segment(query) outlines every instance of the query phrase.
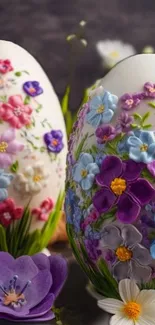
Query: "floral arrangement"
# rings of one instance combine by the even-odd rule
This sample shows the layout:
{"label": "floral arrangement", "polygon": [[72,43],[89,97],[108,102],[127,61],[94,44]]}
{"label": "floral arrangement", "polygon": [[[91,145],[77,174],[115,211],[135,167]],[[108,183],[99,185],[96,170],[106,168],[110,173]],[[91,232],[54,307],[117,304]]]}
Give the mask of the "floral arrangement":
{"label": "floral arrangement", "polygon": [[[130,94],[124,94],[119,98],[107,91],[101,86],[91,91],[86,102],[78,113],[78,118],[74,125],[69,142],[69,151],[67,161],[68,166],[67,171],[65,210],[67,218],[67,232],[75,257],[89,278],[94,287],[95,292],[100,295],[99,306],[110,313],[115,314],[112,318],[110,324],[115,325],[124,321],[131,325],[138,324],[154,324],[153,315],[155,282],[154,278],[155,264],[155,234],[154,230],[155,224],[155,137],[152,127],[151,119],[154,113],[155,103],[155,85],[151,82],[145,82],[141,92]],[[142,108],[141,103],[147,104],[148,110]],[[146,304],[151,308],[146,309]],[[143,114],[139,114],[138,108]]]}
{"label": "floral arrangement", "polygon": [[[50,123],[42,112],[43,106],[36,98],[43,94],[44,90],[39,81],[32,81],[28,71],[15,71],[13,64],[9,59],[4,60],[0,59],[0,124],[1,128],[0,137],[0,251],[7,251],[15,257],[23,255],[32,255],[41,251],[48,243],[54,233],[61,216],[61,209],[64,197],[63,193],[59,194],[57,201],[50,197],[42,195],[42,201],[37,205],[31,205],[31,201],[47,187],[49,179],[49,175],[48,164],[44,165],[44,161],[48,156],[49,164],[55,164],[55,171],[58,175],[58,179],[61,179],[62,170],[60,154],[64,147],[63,131],[54,129]],[[22,92],[9,95],[10,91],[14,92],[15,88]],[[34,222],[38,222],[37,227],[33,227]],[[18,81],[23,77],[24,82]],[[42,159],[39,158],[42,154]],[[25,75],[27,79],[25,82]],[[15,85],[19,86],[14,88]]]}
{"label": "floral arrangement", "polygon": [[53,319],[55,315],[52,310],[53,305],[56,298],[60,292],[67,276],[67,264],[64,258],[60,256],[52,255],[48,257],[42,253],[31,256],[22,256],[16,259],[15,259],[9,254],[5,252],[0,252],[0,261],[1,265],[0,270],[0,279],[1,283],[0,288],[0,318],[16,322],[26,322],[47,321]]}

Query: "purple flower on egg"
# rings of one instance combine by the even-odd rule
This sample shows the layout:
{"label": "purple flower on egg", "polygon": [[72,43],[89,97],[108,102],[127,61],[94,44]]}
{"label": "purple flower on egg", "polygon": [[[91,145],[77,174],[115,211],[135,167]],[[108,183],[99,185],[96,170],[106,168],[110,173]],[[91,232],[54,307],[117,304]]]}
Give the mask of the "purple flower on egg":
{"label": "purple flower on egg", "polygon": [[155,177],[155,160],[153,160],[153,161],[147,164],[147,168],[151,174]]}
{"label": "purple flower on egg", "polygon": [[63,141],[63,134],[61,130],[53,130],[49,132],[44,135],[44,140],[47,146],[48,151],[55,153],[60,153],[64,146]]}
{"label": "purple flower on egg", "polygon": [[120,100],[121,104],[121,108],[128,111],[133,109],[134,108],[139,105],[142,98],[142,94],[137,94],[131,95],[127,93],[125,94],[122,96],[121,96]]}
{"label": "purple flower on egg", "polygon": [[86,250],[91,261],[95,261],[94,262],[98,260],[102,253],[101,249],[99,247],[99,241],[97,240],[85,239],[84,242]]}
{"label": "purple flower on egg", "polygon": [[151,278],[152,270],[150,266],[152,259],[148,249],[147,249],[141,245],[142,237],[141,233],[132,225],[126,225],[121,229],[115,225],[109,225],[105,226],[102,232],[102,238],[99,246],[103,253],[108,258],[107,262],[111,262],[111,267],[114,277],[118,280],[124,279],[129,277],[141,282],[148,282]]}
{"label": "purple flower on egg", "polygon": [[97,142],[100,144],[103,144],[115,138],[116,134],[115,128],[113,126],[106,124],[108,125],[102,125],[97,128],[95,133],[97,138]]}
{"label": "purple flower on egg", "polygon": [[131,129],[131,124],[133,123],[134,119],[133,117],[128,115],[128,113],[123,111],[120,115],[118,119],[118,124],[116,125],[116,129],[117,133],[125,132],[129,132]]}
{"label": "purple flower on egg", "polygon": [[61,289],[67,276],[67,263],[62,257],[53,255],[48,257],[45,255],[40,253],[33,256],[22,256],[16,259],[15,259],[9,254],[4,252],[0,252],[0,318],[7,319],[12,321],[31,322],[52,320],[51,319],[55,317],[51,309],[55,300]]}
{"label": "purple flower on egg", "polygon": [[23,84],[23,88],[27,95],[28,95],[32,97],[38,96],[39,95],[43,93],[43,90],[38,81],[28,81]]}
{"label": "purple flower on egg", "polygon": [[102,187],[101,189],[96,192],[93,198],[93,203],[98,212],[102,213],[106,212],[115,205],[117,206],[117,211],[116,215],[119,221],[126,223],[130,223],[134,222],[137,218],[141,210],[141,207],[148,203],[152,198],[155,193],[155,190],[147,180],[140,178],[140,174],[142,169],[142,164],[137,163],[132,160],[123,161],[119,158],[115,156],[107,156],[103,161],[100,169],[100,173],[96,175],[96,181],[98,185]]}
{"label": "purple flower on egg", "polygon": [[155,84],[150,82],[146,82],[144,85],[144,90],[145,98],[155,98]]}

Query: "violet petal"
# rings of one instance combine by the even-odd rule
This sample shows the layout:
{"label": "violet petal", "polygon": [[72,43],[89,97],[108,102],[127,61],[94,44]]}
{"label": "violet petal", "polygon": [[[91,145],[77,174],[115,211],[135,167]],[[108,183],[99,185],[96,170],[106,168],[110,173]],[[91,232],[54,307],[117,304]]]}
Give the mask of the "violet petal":
{"label": "violet petal", "polygon": [[98,184],[102,186],[105,185],[110,185],[111,181],[115,178],[120,176],[122,172],[122,160],[115,156],[108,156],[103,160],[101,168],[101,172],[96,176],[96,180]]}
{"label": "violet petal", "polygon": [[122,279],[128,278],[128,276],[130,268],[130,264],[127,262],[120,262],[120,261],[116,263],[113,267],[113,274],[115,278],[119,281]]}
{"label": "violet petal", "polygon": [[142,168],[141,164],[134,162],[136,161],[130,160],[126,160],[128,161],[124,161],[125,165],[125,170],[122,176],[124,178],[128,181],[133,181],[138,178],[142,169]]}
{"label": "violet petal", "polygon": [[110,248],[115,250],[118,247],[122,244],[122,240],[121,233],[119,228],[113,225],[109,225],[104,227],[102,232],[101,235],[100,247],[103,248],[105,247]]}
{"label": "violet petal", "polygon": [[67,277],[67,261],[63,258],[62,257],[57,255],[54,255],[49,257],[50,265],[50,269],[52,274],[53,282],[50,292],[51,292],[56,296],[57,296],[61,289]]}
{"label": "violet petal", "polygon": [[132,260],[131,263],[131,268],[130,277],[134,279],[135,280],[137,281],[135,282],[141,283],[145,283],[150,281],[151,279],[152,270],[151,267],[147,266],[142,266],[139,264],[135,262],[137,261]]}
{"label": "violet petal", "polygon": [[127,224],[130,223],[134,222],[137,218],[140,212],[140,206],[131,196],[125,194],[121,195],[118,205],[117,216],[120,222],[127,223]]}
{"label": "violet petal", "polygon": [[13,268],[14,274],[17,274],[19,276],[20,280],[24,280],[25,282],[29,280],[30,280],[36,276],[38,272],[38,268],[37,267],[33,261],[31,257],[27,256],[21,256],[15,260],[15,263]]}
{"label": "violet petal", "polygon": [[142,240],[142,236],[140,232],[132,225],[127,225],[122,228],[122,236],[125,246],[129,246],[127,247],[131,248],[135,245],[141,242]]}
{"label": "violet petal", "polygon": [[130,185],[130,189],[129,190],[131,194],[132,195],[133,195],[140,204],[142,206],[148,203],[153,197],[155,193],[155,191],[154,189],[148,181],[144,179],[138,179],[138,180]]}
{"label": "violet petal", "polygon": [[40,270],[46,269],[50,270],[50,264],[49,259],[46,255],[42,253],[37,253],[39,254],[36,254],[31,257],[35,264],[38,268]]}
{"label": "violet petal", "polygon": [[139,244],[138,244],[132,249],[133,255],[133,259],[135,259],[139,264],[143,265],[147,265],[151,263],[152,259],[149,251],[144,247]]}
{"label": "violet petal", "polygon": [[104,188],[96,192],[93,198],[93,203],[98,212],[101,213],[108,211],[115,203],[117,199],[113,192],[108,188],[104,187]]}

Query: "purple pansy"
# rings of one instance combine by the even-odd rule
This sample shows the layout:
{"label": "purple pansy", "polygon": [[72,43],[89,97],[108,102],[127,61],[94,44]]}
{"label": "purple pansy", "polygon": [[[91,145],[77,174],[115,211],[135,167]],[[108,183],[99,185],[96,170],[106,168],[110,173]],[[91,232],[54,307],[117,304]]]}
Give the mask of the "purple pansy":
{"label": "purple pansy", "polygon": [[116,125],[116,129],[117,133],[125,132],[129,132],[131,129],[131,124],[133,123],[134,119],[133,117],[128,115],[128,113],[123,111],[120,115],[120,117],[118,119],[118,124]]}
{"label": "purple pansy", "polygon": [[31,96],[32,97],[38,96],[39,95],[43,93],[43,89],[40,86],[39,82],[37,81],[28,81],[23,84],[23,88],[27,95]]}
{"label": "purple pansy", "polygon": [[134,222],[137,218],[140,212],[142,206],[148,203],[152,198],[155,193],[155,190],[147,180],[140,178],[140,173],[142,169],[142,165],[135,162],[131,160],[123,161],[119,158],[115,156],[107,156],[103,161],[101,166],[100,173],[96,177],[97,184],[103,188],[96,192],[93,198],[93,203],[98,212],[101,213],[107,212],[109,209],[115,205],[117,205],[117,211],[116,215],[119,220],[124,223],[130,223]]}
{"label": "purple pansy", "polygon": [[13,162],[13,158],[16,154],[24,149],[24,144],[23,144],[15,139],[16,137],[16,132],[14,128],[9,128],[3,132],[4,133],[0,135],[0,168],[6,168],[12,164]]}
{"label": "purple pansy", "polygon": [[111,264],[112,272],[115,278],[119,280],[126,278],[132,278],[139,282],[148,282],[151,278],[152,270],[150,266],[152,259],[149,252],[146,248],[141,245],[142,237],[141,233],[132,225],[126,225],[121,229],[115,225],[107,225],[103,230],[102,234],[102,238],[100,242],[100,247],[103,252],[107,252],[109,257],[109,250],[111,250]]}
{"label": "purple pansy", "polygon": [[155,98],[155,84],[150,82],[146,82],[144,85],[144,88],[145,98]]}
{"label": "purple pansy", "polygon": [[106,124],[108,125],[102,125],[97,128],[95,133],[97,138],[97,142],[100,144],[103,144],[115,138],[116,134],[115,128],[113,126]]}
{"label": "purple pansy", "polygon": [[52,131],[45,134],[44,136],[44,140],[47,146],[48,150],[49,151],[55,153],[60,153],[64,146],[62,139],[63,141],[63,134],[61,130],[52,130]]}
{"label": "purple pansy", "polygon": [[121,104],[121,108],[128,111],[128,110],[132,110],[134,108],[139,105],[142,98],[140,97],[142,97],[141,94],[137,94],[131,95],[127,93],[125,94],[122,96],[121,96],[120,100]]}
{"label": "purple pansy", "polygon": [[22,256],[16,259],[15,259],[9,254],[5,252],[0,252],[0,318],[8,319],[14,321],[28,322],[44,321],[51,320],[54,316],[53,312],[51,311],[54,301],[59,293],[67,276],[67,263],[62,257],[53,255],[48,257],[45,255],[40,253],[33,256]]}

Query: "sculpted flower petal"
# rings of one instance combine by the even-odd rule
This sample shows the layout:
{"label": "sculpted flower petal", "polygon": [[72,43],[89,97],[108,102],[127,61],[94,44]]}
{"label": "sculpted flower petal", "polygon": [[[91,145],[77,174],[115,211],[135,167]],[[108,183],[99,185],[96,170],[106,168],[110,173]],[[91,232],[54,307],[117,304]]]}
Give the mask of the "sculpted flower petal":
{"label": "sculpted flower petal", "polygon": [[130,187],[130,192],[131,194],[142,206],[148,203],[152,199],[155,194],[155,190],[154,189],[148,181],[144,179],[138,179],[136,182],[131,184]]}
{"label": "sculpted flower petal", "polygon": [[120,300],[109,298],[101,300],[98,301],[98,306],[105,311],[109,313],[114,314],[118,312],[119,312],[120,309],[123,308],[123,302],[120,301]]}
{"label": "sculpted flower petal", "polygon": [[119,291],[121,298],[122,299],[124,303],[129,303],[127,302],[132,301],[137,300],[138,294],[139,296],[140,290],[138,286],[137,286],[135,282],[129,279],[126,278],[124,279],[119,282]]}

